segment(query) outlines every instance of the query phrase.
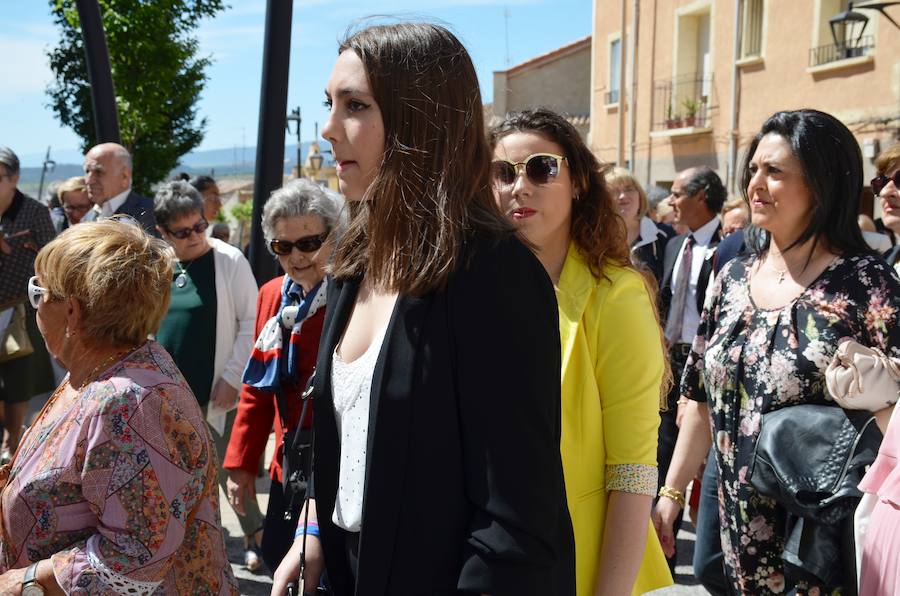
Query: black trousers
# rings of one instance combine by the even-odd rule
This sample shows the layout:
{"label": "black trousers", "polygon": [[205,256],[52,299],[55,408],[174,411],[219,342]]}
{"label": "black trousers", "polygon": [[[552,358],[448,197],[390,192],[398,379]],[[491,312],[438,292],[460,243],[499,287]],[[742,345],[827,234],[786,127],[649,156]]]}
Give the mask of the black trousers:
{"label": "black trousers", "polygon": [[[658,473],[658,483],[659,487],[663,486],[670,466],[679,431],[676,425],[677,403],[680,393],[680,383],[687,356],[687,350],[683,348],[684,344],[676,344],[669,352],[674,383],[667,397],[667,410],[660,413],[661,417],[661,422],[658,433],[658,447],[657,451]],[[674,524],[673,531],[676,537],[682,525],[682,516],[678,515]],[[674,577],[674,570],[677,559],[677,540],[675,556],[667,560],[671,571]]]}
{"label": "black trousers", "polygon": [[271,483],[268,505],[263,527],[263,536],[261,545],[262,557],[269,570],[274,573],[293,543],[294,535],[297,525],[297,519],[293,516],[285,521],[284,516],[287,505],[284,496],[283,485],[274,478]]}

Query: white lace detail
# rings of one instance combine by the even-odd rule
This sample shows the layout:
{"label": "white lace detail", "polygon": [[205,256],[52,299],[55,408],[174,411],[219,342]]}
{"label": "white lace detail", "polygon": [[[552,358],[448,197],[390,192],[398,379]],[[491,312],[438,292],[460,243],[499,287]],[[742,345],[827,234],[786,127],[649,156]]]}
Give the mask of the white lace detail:
{"label": "white lace detail", "polygon": [[126,595],[132,595],[149,596],[153,594],[162,582],[144,582],[131,579],[114,571],[108,567],[103,562],[95,552],[94,548],[89,544],[86,550],[89,563],[101,581],[117,594]]}

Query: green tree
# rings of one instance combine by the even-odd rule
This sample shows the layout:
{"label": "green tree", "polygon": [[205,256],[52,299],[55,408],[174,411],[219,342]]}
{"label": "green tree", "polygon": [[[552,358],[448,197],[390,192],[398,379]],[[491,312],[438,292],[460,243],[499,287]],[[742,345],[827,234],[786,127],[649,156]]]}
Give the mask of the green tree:
{"label": "green tree", "polygon": [[[163,179],[177,166],[179,158],[199,145],[203,138],[206,118],[197,119],[196,103],[207,79],[205,72],[211,58],[198,56],[198,42],[194,32],[203,18],[210,18],[226,8],[222,0],[99,0],[110,58],[122,142],[134,156],[134,187],[139,192],[148,193],[151,185]],[[81,138],[83,151],[96,143],[95,129],[84,49],[75,0],[50,0],[51,12],[61,32],[58,45],[47,52],[56,80],[48,86],[49,105],[63,124],[72,128]]]}

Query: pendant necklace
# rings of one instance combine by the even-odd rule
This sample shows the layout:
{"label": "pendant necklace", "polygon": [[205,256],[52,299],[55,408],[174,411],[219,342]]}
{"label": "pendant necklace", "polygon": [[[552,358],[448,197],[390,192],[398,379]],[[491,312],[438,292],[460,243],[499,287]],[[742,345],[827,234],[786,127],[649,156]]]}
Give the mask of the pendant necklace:
{"label": "pendant necklace", "polygon": [[772,266],[778,276],[777,283],[780,284],[784,281],[786,273],[787,273],[787,269],[782,270]]}
{"label": "pendant necklace", "polygon": [[187,284],[188,275],[187,277],[187,271],[193,263],[193,261],[190,262],[187,267],[184,267],[181,261],[177,261],[180,270],[177,275],[175,279],[175,283],[176,287],[180,289],[185,287]]}

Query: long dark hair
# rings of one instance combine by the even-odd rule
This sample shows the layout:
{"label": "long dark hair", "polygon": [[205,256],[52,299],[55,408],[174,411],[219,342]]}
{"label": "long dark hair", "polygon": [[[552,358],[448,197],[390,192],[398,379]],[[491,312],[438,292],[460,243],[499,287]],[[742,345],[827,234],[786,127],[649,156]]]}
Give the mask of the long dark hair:
{"label": "long dark hair", "polygon": [[[777,134],[787,141],[795,158],[800,162],[805,180],[813,199],[813,208],[809,222],[798,238],[785,250],[799,246],[813,238],[813,250],[820,239],[833,253],[872,253],[863,237],[857,221],[863,185],[863,162],[859,146],[854,136],[844,124],[830,114],[812,109],[801,110],[776,112],[766,120],[748,148],[742,168],[741,190],[744,200],[749,204],[747,189],[751,180],[750,163],[762,138],[768,134]],[[759,255],[769,249],[770,235],[751,232],[747,235],[752,250]]]}
{"label": "long dark hair", "polygon": [[505,137],[515,132],[529,132],[536,133],[559,145],[564,151],[576,195],[572,203],[571,236],[595,277],[602,278],[605,265],[609,262],[624,267],[631,267],[630,253],[627,241],[627,231],[624,221],[616,210],[613,198],[609,192],[605,180],[605,169],[585,144],[576,128],[561,115],[545,108],[538,108],[510,114],[491,131],[490,142],[492,149]]}
{"label": "long dark hair", "polygon": [[372,283],[404,294],[419,295],[444,286],[452,272],[459,266],[465,234],[473,227],[508,232],[511,228],[495,204],[490,184],[490,154],[484,131],[482,102],[477,77],[470,56],[456,37],[442,26],[425,23],[403,23],[371,26],[351,35],[340,46],[339,52],[354,51],[362,61],[375,99],[381,110],[385,132],[385,149],[382,163],[363,200],[348,203],[351,221],[337,249],[333,273],[337,279],[367,274]]}

